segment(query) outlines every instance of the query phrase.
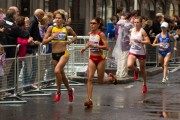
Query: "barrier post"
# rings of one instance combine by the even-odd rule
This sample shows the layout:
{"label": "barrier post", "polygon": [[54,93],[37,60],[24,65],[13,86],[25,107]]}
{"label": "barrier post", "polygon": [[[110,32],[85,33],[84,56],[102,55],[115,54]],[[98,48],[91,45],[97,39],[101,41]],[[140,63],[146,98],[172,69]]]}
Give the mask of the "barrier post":
{"label": "barrier post", "polygon": [[38,62],[38,76],[37,89],[36,90],[32,90],[23,94],[20,95],[23,96],[27,97],[36,96],[48,96],[52,95],[49,93],[45,93],[45,92],[41,90],[40,85],[41,84],[40,77],[41,73],[40,72],[41,69],[39,68],[41,67],[40,64],[40,59],[41,57],[40,50],[42,46],[42,44],[38,45],[38,56],[37,54]]}
{"label": "barrier post", "polygon": [[[17,85],[18,80],[17,77],[18,73],[18,69],[17,65],[18,63],[17,62],[18,56],[17,58],[18,54],[18,53],[20,45],[18,44],[16,47],[15,53],[14,66],[14,94],[11,96],[5,97],[3,101],[2,99],[0,102],[0,104],[7,104],[22,103],[26,103],[27,101],[17,96],[17,92],[18,84]],[[16,46],[10,45],[7,47],[14,47]]]}

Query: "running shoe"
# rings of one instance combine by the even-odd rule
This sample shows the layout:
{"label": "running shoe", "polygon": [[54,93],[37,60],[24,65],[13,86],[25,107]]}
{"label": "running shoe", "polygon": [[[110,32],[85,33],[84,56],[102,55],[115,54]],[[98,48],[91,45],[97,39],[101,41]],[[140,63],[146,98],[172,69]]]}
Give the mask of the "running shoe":
{"label": "running shoe", "polygon": [[145,85],[143,85],[142,89],[142,93],[147,93],[147,86]]}
{"label": "running shoe", "polygon": [[56,95],[54,97],[54,101],[56,102],[60,101],[61,95],[61,93],[56,93]]}
{"label": "running shoe", "polygon": [[117,80],[112,73],[109,73],[108,76],[111,77],[112,77],[113,83],[115,86],[117,84]]}
{"label": "running shoe", "polygon": [[162,81],[162,83],[166,83],[167,79],[165,78],[163,78]]}
{"label": "running shoe", "polygon": [[135,80],[138,79],[138,72],[134,72],[134,78]]}
{"label": "running shoe", "polygon": [[73,87],[71,91],[70,90],[68,94],[69,96],[69,102],[73,102],[74,98],[74,93],[75,89]]}
{"label": "running shoe", "polygon": [[84,106],[88,107],[92,107],[93,105],[93,104],[92,100],[89,99],[84,102]]}

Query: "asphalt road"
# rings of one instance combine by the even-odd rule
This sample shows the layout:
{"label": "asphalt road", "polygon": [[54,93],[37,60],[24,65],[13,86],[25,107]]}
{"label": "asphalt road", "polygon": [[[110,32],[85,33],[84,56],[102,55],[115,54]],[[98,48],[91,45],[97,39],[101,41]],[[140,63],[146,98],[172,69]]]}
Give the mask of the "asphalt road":
{"label": "asphalt road", "polygon": [[75,99],[73,103],[68,103],[68,98],[67,91],[63,91],[62,94],[61,101],[56,103],[53,100],[53,98],[55,91],[47,91],[53,95],[47,96],[20,97],[28,101],[27,103],[19,104],[0,104],[0,120],[164,120],[165,118],[176,120],[180,120],[180,75],[180,71],[176,71],[170,74],[168,84],[161,84],[162,77],[162,73],[154,76],[148,77],[148,90],[147,94],[142,94],[141,91],[142,83],[140,79],[130,83],[126,84],[117,84],[119,85],[106,84],[102,85],[98,84],[94,84],[93,93],[93,99],[94,107],[90,108],[86,108],[83,104],[87,96],[86,90],[86,86],[73,86],[75,89]]}

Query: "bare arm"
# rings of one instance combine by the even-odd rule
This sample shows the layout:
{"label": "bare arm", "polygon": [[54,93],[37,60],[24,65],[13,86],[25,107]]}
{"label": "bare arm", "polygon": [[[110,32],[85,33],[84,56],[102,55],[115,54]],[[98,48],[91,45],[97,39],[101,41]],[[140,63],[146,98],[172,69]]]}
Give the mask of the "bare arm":
{"label": "bare arm", "polygon": [[143,44],[151,44],[150,40],[147,34],[144,29],[142,31],[143,41],[139,41]]}
{"label": "bare arm", "polygon": [[152,45],[153,46],[160,46],[159,42],[158,44],[157,42],[160,34],[156,35],[155,39]]}
{"label": "bare arm", "polygon": [[73,36],[72,40],[68,42],[68,44],[72,44],[73,43],[77,40],[77,36],[73,29],[69,26],[66,26],[66,28],[68,32],[68,34],[69,34]]}
{"label": "bare arm", "polygon": [[103,43],[103,45],[102,46],[96,45],[95,47],[99,48],[100,49],[107,50],[108,48],[108,41],[104,33],[102,32],[100,35],[101,39]]}
{"label": "bare arm", "polygon": [[90,47],[89,44],[86,44],[86,46],[80,50],[80,53],[83,54],[85,50],[89,48]]}
{"label": "bare arm", "polygon": [[51,35],[52,30],[53,26],[49,26],[47,30],[43,40],[42,43],[42,44],[46,44],[50,42],[53,38]]}

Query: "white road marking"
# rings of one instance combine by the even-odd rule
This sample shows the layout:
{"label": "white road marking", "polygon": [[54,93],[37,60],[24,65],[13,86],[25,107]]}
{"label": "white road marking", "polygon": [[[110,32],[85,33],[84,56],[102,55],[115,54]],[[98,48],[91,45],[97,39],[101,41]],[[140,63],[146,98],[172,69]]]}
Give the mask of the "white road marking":
{"label": "white road marking", "polygon": [[172,73],[180,69],[180,65],[179,67],[176,67],[170,71]]}
{"label": "white road marking", "polygon": [[129,85],[124,88],[131,88],[135,86],[133,85]]}

